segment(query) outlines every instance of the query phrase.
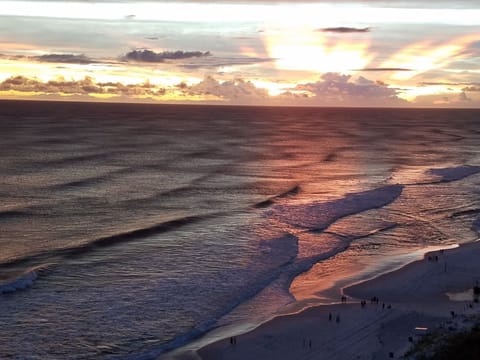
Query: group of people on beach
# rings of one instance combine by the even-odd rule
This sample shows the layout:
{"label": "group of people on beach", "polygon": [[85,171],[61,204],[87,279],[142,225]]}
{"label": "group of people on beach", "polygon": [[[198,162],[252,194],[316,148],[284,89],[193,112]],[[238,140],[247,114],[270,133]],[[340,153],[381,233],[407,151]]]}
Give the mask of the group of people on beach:
{"label": "group of people on beach", "polygon": [[[379,299],[377,296],[373,296],[370,301],[372,305],[373,304],[378,305],[379,303]],[[365,308],[367,304],[367,301],[365,300],[361,300],[360,304],[362,308]],[[382,303],[382,309],[388,308],[386,309],[391,309],[391,305],[387,305],[384,303]]]}
{"label": "group of people on beach", "polygon": [[[340,323],[340,316],[338,313],[335,317],[335,319],[336,323]],[[328,316],[329,321],[332,321],[333,319],[333,314],[331,313],[329,313],[329,318]]]}

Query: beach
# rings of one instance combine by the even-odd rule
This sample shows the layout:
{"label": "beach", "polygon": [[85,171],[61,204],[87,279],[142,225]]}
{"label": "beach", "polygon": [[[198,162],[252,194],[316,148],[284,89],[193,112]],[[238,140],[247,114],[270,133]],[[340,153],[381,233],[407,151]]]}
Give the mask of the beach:
{"label": "beach", "polygon": [[[472,288],[480,278],[480,243],[476,242],[463,245],[456,248],[426,253],[423,259],[409,264],[400,269],[343,289],[347,302],[313,307],[296,314],[278,317],[247,333],[220,340],[201,349],[198,353],[203,360],[230,359],[376,359],[401,358],[411,346],[411,341],[420,338],[416,327],[427,328],[427,332],[449,321],[456,327],[463,321],[462,315],[477,313],[480,306],[464,295],[465,300],[457,301],[450,300],[446,293],[460,293]],[[379,301],[371,301],[375,296]]]}

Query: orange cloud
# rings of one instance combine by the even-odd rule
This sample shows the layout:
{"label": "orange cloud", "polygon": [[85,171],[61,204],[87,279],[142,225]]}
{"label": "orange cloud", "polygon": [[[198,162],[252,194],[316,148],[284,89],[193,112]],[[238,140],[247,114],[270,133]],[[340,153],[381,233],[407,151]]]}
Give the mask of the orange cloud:
{"label": "orange cloud", "polygon": [[0,92],[18,92],[27,94],[82,95],[94,96],[98,95],[109,96],[153,97],[154,96],[161,96],[165,94],[165,89],[156,86],[148,83],[129,85],[125,85],[121,83],[96,83],[90,76],[80,80],[66,80],[62,78],[45,82],[35,79],[28,78],[23,76],[15,76],[7,79],[0,83]]}

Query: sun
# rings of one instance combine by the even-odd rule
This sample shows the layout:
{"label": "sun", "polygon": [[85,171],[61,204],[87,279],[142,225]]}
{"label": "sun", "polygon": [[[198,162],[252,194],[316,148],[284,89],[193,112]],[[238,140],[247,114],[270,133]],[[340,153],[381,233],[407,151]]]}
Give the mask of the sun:
{"label": "sun", "polygon": [[347,73],[366,67],[372,59],[373,54],[369,54],[369,42],[367,38],[362,41],[355,41],[351,38],[333,39],[327,35],[308,27],[301,28],[276,30],[264,33],[264,43],[270,57],[275,59],[275,65],[277,69],[307,71],[318,73],[336,72]]}

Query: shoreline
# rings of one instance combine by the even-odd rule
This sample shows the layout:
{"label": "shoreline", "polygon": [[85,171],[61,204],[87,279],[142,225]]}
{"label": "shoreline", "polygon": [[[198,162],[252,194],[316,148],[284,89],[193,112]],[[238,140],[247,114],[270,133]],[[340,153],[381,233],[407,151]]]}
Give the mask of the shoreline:
{"label": "shoreline", "polygon": [[[407,338],[415,336],[413,329],[417,326],[433,328],[448,320],[453,310],[456,314],[480,312],[479,304],[470,308],[465,305],[470,301],[450,301],[446,293],[462,292],[475,285],[475,281],[480,279],[480,263],[476,264],[475,258],[480,257],[480,244],[478,240],[446,249],[426,252],[422,259],[410,262],[401,267],[348,286],[341,290],[349,297],[346,304],[323,304],[304,307],[299,306],[298,311],[287,314],[274,315],[272,319],[235,335],[235,331],[227,333],[221,328],[214,330],[219,334],[208,340],[212,334],[203,340],[195,350],[185,351],[178,350],[163,355],[161,359],[200,359],[204,360],[258,358],[272,358],[285,359],[315,356],[328,359],[334,353],[336,359],[348,359],[355,353],[358,359],[369,359],[373,356],[388,357],[392,354],[395,358],[406,351],[411,344]],[[370,299],[374,296],[379,298],[378,304],[371,304]],[[231,336],[235,336],[236,344],[230,344]],[[367,300],[365,307],[361,307],[360,300]]]}

